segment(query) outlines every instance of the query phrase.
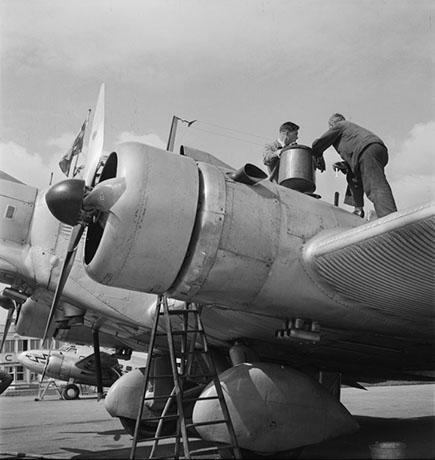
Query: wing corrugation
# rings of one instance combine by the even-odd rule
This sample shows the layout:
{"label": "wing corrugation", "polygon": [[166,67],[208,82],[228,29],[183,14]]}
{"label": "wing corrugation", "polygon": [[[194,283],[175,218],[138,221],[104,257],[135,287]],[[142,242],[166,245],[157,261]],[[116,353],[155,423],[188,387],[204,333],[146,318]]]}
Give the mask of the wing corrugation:
{"label": "wing corrugation", "polygon": [[367,224],[363,226],[309,243],[305,258],[317,274],[328,286],[332,294],[338,293],[343,301],[379,311],[386,316],[405,319],[424,326],[433,327],[434,307],[434,277],[435,230],[434,205],[430,205],[403,214],[390,221],[382,228],[382,221],[375,225]]}

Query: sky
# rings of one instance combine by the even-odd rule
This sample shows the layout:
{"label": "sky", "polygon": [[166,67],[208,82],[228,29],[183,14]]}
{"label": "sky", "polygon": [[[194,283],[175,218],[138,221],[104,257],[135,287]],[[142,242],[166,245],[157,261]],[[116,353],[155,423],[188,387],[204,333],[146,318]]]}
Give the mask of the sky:
{"label": "sky", "polygon": [[[205,150],[237,168],[248,162],[263,168],[262,151],[264,144],[275,139],[281,122],[292,121],[301,126],[298,143],[309,145],[326,130],[328,117],[335,111],[378,134],[389,147],[390,160],[386,170],[399,210],[434,198],[435,93],[434,78],[435,40],[433,26],[435,3],[431,0],[218,0],[0,0],[1,111],[0,168],[27,183],[42,188],[47,186],[53,171],[55,182],[63,178],[57,163],[72,144],[89,108],[94,108],[100,84],[106,83],[106,124],[104,150],[110,153],[120,141],[137,140],[165,148],[173,115],[197,122],[190,127],[180,124],[177,132],[176,151],[181,144]],[[332,172],[332,163],[341,159],[331,147],[325,154],[327,172],[317,175],[317,193],[331,203],[336,190],[344,198],[345,178]]]}
{"label": "sky", "polygon": [[[0,169],[33,186],[46,189],[53,171],[55,182],[64,178],[58,166],[60,159],[71,146],[89,109],[94,108],[101,82],[106,83],[106,121],[104,152],[112,152],[118,142],[134,140],[165,148],[173,115],[198,122],[189,127],[179,124],[175,149],[185,145],[206,151],[237,168],[250,161],[263,169],[262,152],[264,144],[276,138],[279,126],[286,120],[300,125],[299,143],[309,145],[326,130],[329,116],[336,112],[378,134],[389,147],[390,161],[386,170],[399,210],[431,200],[435,195],[434,145],[435,141],[434,2],[429,0],[55,0],[0,0]],[[331,147],[325,154],[327,171],[317,175],[317,193],[332,204],[335,190],[340,192],[341,207],[345,189],[345,177],[332,171],[332,164],[341,159]],[[373,207],[366,199],[366,211]]]}

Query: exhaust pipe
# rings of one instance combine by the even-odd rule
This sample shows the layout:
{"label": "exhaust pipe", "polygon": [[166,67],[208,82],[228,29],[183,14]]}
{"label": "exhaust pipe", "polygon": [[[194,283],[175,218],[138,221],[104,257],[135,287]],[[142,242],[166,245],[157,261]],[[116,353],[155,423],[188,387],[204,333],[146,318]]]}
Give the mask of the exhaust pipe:
{"label": "exhaust pipe", "polygon": [[257,183],[267,178],[267,174],[255,165],[248,163],[238,170],[233,173],[230,173],[229,176],[232,179],[237,182],[240,182],[248,185],[252,185]]}

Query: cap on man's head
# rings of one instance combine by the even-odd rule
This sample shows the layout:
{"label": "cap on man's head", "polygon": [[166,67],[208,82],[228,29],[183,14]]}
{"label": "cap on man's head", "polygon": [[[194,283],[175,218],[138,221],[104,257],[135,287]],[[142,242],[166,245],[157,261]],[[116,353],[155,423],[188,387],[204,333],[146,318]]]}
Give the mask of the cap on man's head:
{"label": "cap on man's head", "polygon": [[299,130],[300,127],[296,124],[292,122],[289,121],[282,124],[279,129],[280,132],[287,131],[294,131]]}
{"label": "cap on man's head", "polygon": [[328,122],[329,126],[334,126],[336,122],[343,121],[345,120],[345,118],[342,114],[338,113],[334,113],[329,119]]}

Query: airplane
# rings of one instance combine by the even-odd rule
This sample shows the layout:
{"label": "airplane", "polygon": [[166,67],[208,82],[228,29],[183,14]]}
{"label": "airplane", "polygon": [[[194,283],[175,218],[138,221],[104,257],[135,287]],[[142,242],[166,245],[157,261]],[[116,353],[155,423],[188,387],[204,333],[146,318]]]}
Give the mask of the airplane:
{"label": "airplane", "polygon": [[[57,380],[63,380],[69,382],[62,391],[63,398],[67,400],[79,399],[80,391],[78,384],[91,385],[96,385],[96,366],[93,348],[88,346],[79,346],[72,344],[66,344],[56,350],[42,349],[29,350],[22,352],[17,356],[17,360],[25,367],[38,374]],[[118,360],[110,350],[100,351],[103,386],[109,387],[123,374],[144,365],[143,356],[139,363],[134,353],[129,361]]]}
{"label": "airplane", "polygon": [[[221,360],[219,377],[224,386],[228,406],[239,446],[247,452],[274,455],[357,430],[357,424],[339,401],[340,384],[362,387],[360,383],[393,380],[433,381],[434,359],[434,263],[433,259],[435,203],[430,202],[368,222],[311,194],[266,180],[266,174],[252,164],[236,170],[209,153],[182,145],[180,155],[140,143],[121,143],[109,154],[97,181],[94,174],[103,143],[100,136],[100,147],[89,150],[82,179],[68,179],[52,186],[34,209],[48,214],[43,198],[51,212],[62,224],[73,226],[62,270],[50,279],[50,291],[57,291],[47,316],[49,302],[53,296],[46,296],[43,307],[21,308],[20,319],[28,312],[41,317],[39,334],[46,320],[46,330],[52,331],[58,310],[86,290],[85,273],[103,289],[124,289],[125,295],[158,294],[173,299],[170,308],[176,309],[181,301],[202,304],[201,318],[210,344]],[[88,328],[93,326],[131,346],[147,346],[155,304],[138,309],[133,301],[109,309],[93,303],[80,302],[80,312]],[[124,422],[136,419],[141,371],[133,371],[117,380],[105,399],[107,411]],[[214,401],[201,401],[192,413],[195,421],[213,418],[217,409]],[[197,431],[203,439],[223,442],[228,436],[218,428],[203,427]],[[154,371],[163,375],[168,363],[164,358]],[[154,417],[152,403],[144,413],[143,420]],[[73,259],[82,257],[82,269]],[[213,391],[206,387],[203,394],[210,395]],[[155,394],[161,390],[156,383]]]}
{"label": "airplane", "polygon": [[[62,396],[68,400],[79,398],[80,390],[77,384],[96,385],[96,371],[95,358],[92,347],[85,346],[65,345],[57,350],[40,349],[30,350],[22,352],[17,356],[17,360],[25,367],[34,372],[53,379],[64,380],[68,382],[62,392]],[[122,375],[118,360],[110,354],[100,351],[103,386],[109,387]]]}

